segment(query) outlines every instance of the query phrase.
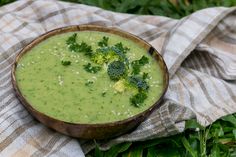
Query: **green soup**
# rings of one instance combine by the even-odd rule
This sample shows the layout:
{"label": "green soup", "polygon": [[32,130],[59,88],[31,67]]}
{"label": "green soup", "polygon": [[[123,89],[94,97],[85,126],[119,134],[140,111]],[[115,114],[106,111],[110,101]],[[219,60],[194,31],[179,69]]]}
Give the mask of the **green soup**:
{"label": "green soup", "polygon": [[[141,47],[132,41],[114,34],[104,33],[93,31],[84,31],[80,32],[66,33],[51,37],[34,47],[21,58],[17,66],[16,73],[16,77],[17,83],[22,94],[35,109],[51,117],[64,121],[74,123],[104,123],[122,120],[137,114],[145,110],[155,103],[159,98],[163,91],[163,75],[157,62],[147,53],[145,49]],[[104,36],[109,38],[108,45],[114,45],[121,42],[123,46],[129,48],[126,54],[129,63],[139,59],[143,56],[147,57],[150,62],[140,67],[140,75],[148,73],[146,80],[148,84],[147,97],[142,104],[135,106],[130,103],[132,96],[136,94],[138,90],[126,87],[125,78],[115,81],[110,79],[107,73],[108,63],[98,65],[90,61],[89,57],[79,52],[73,52],[68,48],[67,39],[75,33],[77,33],[77,43],[84,42],[91,46],[94,53],[99,47],[98,43]],[[101,67],[97,73],[91,73],[85,70],[85,66],[89,63],[93,66]],[[132,68],[131,64],[127,66],[127,75],[131,74]],[[67,64],[68,60],[71,63]]]}

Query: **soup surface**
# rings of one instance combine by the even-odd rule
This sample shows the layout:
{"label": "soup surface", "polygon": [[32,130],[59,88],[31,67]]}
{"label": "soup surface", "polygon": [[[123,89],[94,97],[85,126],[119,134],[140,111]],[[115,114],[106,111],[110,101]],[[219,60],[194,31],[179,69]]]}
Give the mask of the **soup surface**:
{"label": "soup surface", "polygon": [[[32,106],[37,110],[51,117],[64,121],[74,123],[103,123],[116,121],[125,119],[141,112],[145,110],[155,103],[162,93],[163,89],[163,75],[157,61],[150,56],[145,49],[133,42],[117,35],[93,31],[82,31],[80,32],[73,32],[56,35],[45,40],[34,47],[19,60],[16,71],[16,79],[21,93]],[[119,73],[114,75],[113,70]]]}

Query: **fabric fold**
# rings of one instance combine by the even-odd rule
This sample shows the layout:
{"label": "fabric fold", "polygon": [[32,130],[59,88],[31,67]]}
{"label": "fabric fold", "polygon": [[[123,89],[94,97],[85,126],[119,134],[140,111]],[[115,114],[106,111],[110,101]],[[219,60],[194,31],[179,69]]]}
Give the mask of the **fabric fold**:
{"label": "fabric fold", "polygon": [[164,55],[163,55],[168,67],[170,75],[173,76],[181,64],[194,48],[210,33],[223,18],[235,10],[235,8],[208,8],[210,9],[201,10],[194,13],[180,20],[176,26],[170,31],[168,37],[163,49],[162,50]]}

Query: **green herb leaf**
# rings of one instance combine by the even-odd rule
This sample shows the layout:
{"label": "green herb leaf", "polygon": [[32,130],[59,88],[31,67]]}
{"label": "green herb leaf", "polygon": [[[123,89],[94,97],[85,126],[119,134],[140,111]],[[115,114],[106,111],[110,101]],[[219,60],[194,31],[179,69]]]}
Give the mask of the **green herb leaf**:
{"label": "green herb leaf", "polygon": [[92,52],[92,47],[84,42],[81,42],[79,45],[76,41],[77,34],[75,32],[73,35],[69,37],[66,41],[66,45],[67,44],[70,51],[75,52],[82,52],[87,56],[91,57],[93,53]]}
{"label": "green herb leaf", "polygon": [[146,80],[149,76],[148,77],[149,74],[144,72],[143,74],[143,78],[142,76],[143,80]]}
{"label": "green herb leaf", "polygon": [[67,66],[71,64],[71,61],[63,60],[62,59],[61,63],[63,66]]}
{"label": "green herb leaf", "polygon": [[139,93],[131,97],[130,100],[131,104],[135,106],[135,107],[139,107],[143,102],[144,104],[144,100],[147,98],[147,94],[143,92],[139,92]]}
{"label": "green herb leaf", "polygon": [[131,50],[127,47],[124,47],[122,43],[120,42],[116,44],[115,43],[114,47],[124,53],[124,54],[128,52],[127,51]]}
{"label": "green herb leaf", "polygon": [[66,43],[68,46],[69,50],[73,52],[77,52],[77,51],[79,47],[78,43],[76,41],[77,35],[75,32],[73,35],[69,37],[66,41]]}
{"label": "green herb leaf", "polygon": [[105,97],[106,93],[107,92],[102,92],[102,97]]}
{"label": "green herb leaf", "polygon": [[78,45],[78,49],[77,52],[82,52],[87,56],[91,57],[93,53],[92,52],[92,47],[84,42],[82,42],[82,43]]}
{"label": "green herb leaf", "polygon": [[76,41],[77,33],[75,33],[67,39],[66,42],[67,45],[72,45],[76,43]]}
{"label": "green herb leaf", "polygon": [[131,63],[132,68],[133,68],[132,74],[136,75],[140,73],[140,70],[141,66],[145,66],[144,65],[149,63],[149,59],[145,56],[143,56],[138,60],[136,60]]}
{"label": "green herb leaf", "polygon": [[74,52],[78,52],[79,48],[79,44],[78,43],[74,43],[74,44],[69,45],[69,47],[68,47],[70,51]]}
{"label": "green herb leaf", "polygon": [[91,63],[87,63],[89,64],[83,65],[85,70],[90,73],[96,73],[101,70],[101,67],[99,66],[92,66]]}
{"label": "green herb leaf", "polygon": [[95,82],[91,81],[88,81],[84,84],[87,86],[89,86],[93,84]]}
{"label": "green herb leaf", "polygon": [[102,40],[98,42],[98,46],[103,47],[108,46],[108,43],[109,37],[103,36]]}
{"label": "green herb leaf", "polygon": [[145,56],[142,56],[141,60],[140,58],[139,60],[139,64],[143,66],[144,65],[149,63],[149,59]]}

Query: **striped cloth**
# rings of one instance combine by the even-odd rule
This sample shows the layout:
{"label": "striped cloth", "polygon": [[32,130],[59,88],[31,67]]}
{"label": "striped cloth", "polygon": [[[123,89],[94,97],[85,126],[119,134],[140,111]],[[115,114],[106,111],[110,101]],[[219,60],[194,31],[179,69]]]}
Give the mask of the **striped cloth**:
{"label": "striped cloth", "polygon": [[[114,144],[126,141],[140,141],[175,134],[184,131],[185,121],[192,118],[196,118],[201,124],[205,126],[210,124],[222,116],[236,112],[236,12],[236,8],[226,8],[222,7],[205,9],[197,12],[180,20],[176,20],[159,16],[144,16],[116,13],[103,10],[99,8],[50,0],[21,0],[0,8],[0,123],[0,157],[6,157],[10,156],[25,157],[30,156],[34,157],[43,156],[67,157],[82,156],[95,146],[89,141],[77,140],[52,131],[33,119],[20,103],[14,93],[10,78],[11,67],[16,55],[22,48],[36,37],[43,33],[56,28],[70,25],[85,24],[93,24],[107,26],[114,26],[134,34],[144,39],[153,45],[163,56],[167,64],[171,77],[169,87],[161,107],[153,112],[144,122],[139,125],[137,129],[130,133],[109,141],[101,143],[101,148],[107,149]],[[82,153],[80,145],[83,149]]]}

